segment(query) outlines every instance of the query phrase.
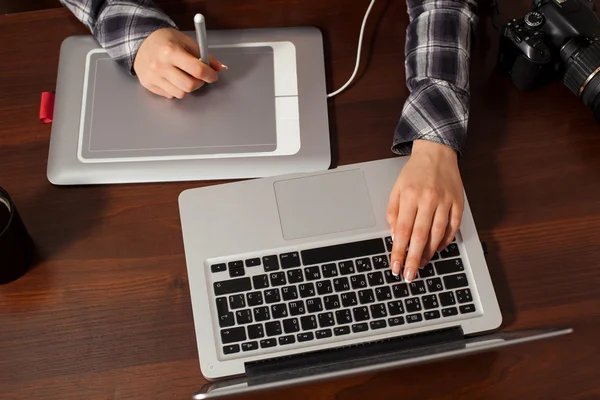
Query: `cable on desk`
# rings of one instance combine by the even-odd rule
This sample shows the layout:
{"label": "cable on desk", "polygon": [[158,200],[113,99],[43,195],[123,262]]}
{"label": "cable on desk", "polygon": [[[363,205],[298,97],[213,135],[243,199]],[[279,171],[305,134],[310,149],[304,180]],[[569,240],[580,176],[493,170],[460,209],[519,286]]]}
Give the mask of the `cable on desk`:
{"label": "cable on desk", "polygon": [[353,73],[346,83],[336,91],[329,94],[326,96],[329,98],[333,97],[345,90],[352,82],[357,74],[360,63],[362,43],[363,39],[363,36],[366,25],[367,20],[371,10],[376,0],[371,0],[369,7],[368,7],[363,19],[358,41],[357,52],[355,67]]}

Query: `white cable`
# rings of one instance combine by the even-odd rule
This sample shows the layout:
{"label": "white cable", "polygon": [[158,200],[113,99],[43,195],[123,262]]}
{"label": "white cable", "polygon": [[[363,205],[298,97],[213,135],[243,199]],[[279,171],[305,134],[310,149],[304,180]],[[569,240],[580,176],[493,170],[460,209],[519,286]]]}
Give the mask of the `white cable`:
{"label": "white cable", "polygon": [[334,92],[327,95],[328,98],[333,97],[340,93],[344,90],[351,84],[355,77],[358,71],[360,63],[361,51],[364,31],[369,14],[376,0],[372,0],[364,16],[361,27],[359,36],[355,68],[353,73],[347,82],[340,88]]}

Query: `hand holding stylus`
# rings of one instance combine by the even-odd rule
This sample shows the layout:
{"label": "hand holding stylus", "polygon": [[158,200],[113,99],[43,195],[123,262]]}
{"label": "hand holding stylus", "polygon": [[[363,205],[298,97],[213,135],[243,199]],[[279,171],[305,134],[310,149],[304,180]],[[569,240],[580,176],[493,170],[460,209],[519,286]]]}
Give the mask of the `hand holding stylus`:
{"label": "hand holding stylus", "polygon": [[199,44],[180,31],[170,28],[163,28],[152,33],[142,42],[134,61],[133,68],[141,84],[150,91],[158,95],[171,99],[175,97],[181,99],[187,94],[197,90],[205,84],[215,82],[218,78],[218,73],[228,68],[213,57],[208,55],[207,64],[200,59]]}

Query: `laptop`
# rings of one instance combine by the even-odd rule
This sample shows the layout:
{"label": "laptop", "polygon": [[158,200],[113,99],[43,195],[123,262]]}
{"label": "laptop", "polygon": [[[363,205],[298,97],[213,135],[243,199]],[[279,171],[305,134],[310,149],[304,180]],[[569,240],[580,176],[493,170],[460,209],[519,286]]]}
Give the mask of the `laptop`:
{"label": "laptop", "polygon": [[408,365],[570,333],[572,329],[550,329],[520,332],[493,333],[502,324],[502,316],[473,218],[466,199],[461,228],[450,246],[436,254],[411,284],[391,274],[389,259],[392,242],[385,216],[389,193],[408,157],[393,158],[348,165],[322,172],[289,174],[186,190],[179,197],[180,214],[201,372],[209,382],[193,395],[194,399],[209,399]]}

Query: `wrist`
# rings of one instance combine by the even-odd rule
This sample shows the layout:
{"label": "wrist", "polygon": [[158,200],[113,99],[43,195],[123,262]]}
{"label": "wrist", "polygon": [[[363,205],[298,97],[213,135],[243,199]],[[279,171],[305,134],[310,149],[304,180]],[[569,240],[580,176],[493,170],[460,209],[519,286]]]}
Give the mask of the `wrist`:
{"label": "wrist", "polygon": [[427,140],[418,139],[413,142],[412,151],[412,155],[426,155],[440,159],[445,159],[452,160],[456,161],[458,157],[457,152],[451,147],[444,144],[439,143]]}

